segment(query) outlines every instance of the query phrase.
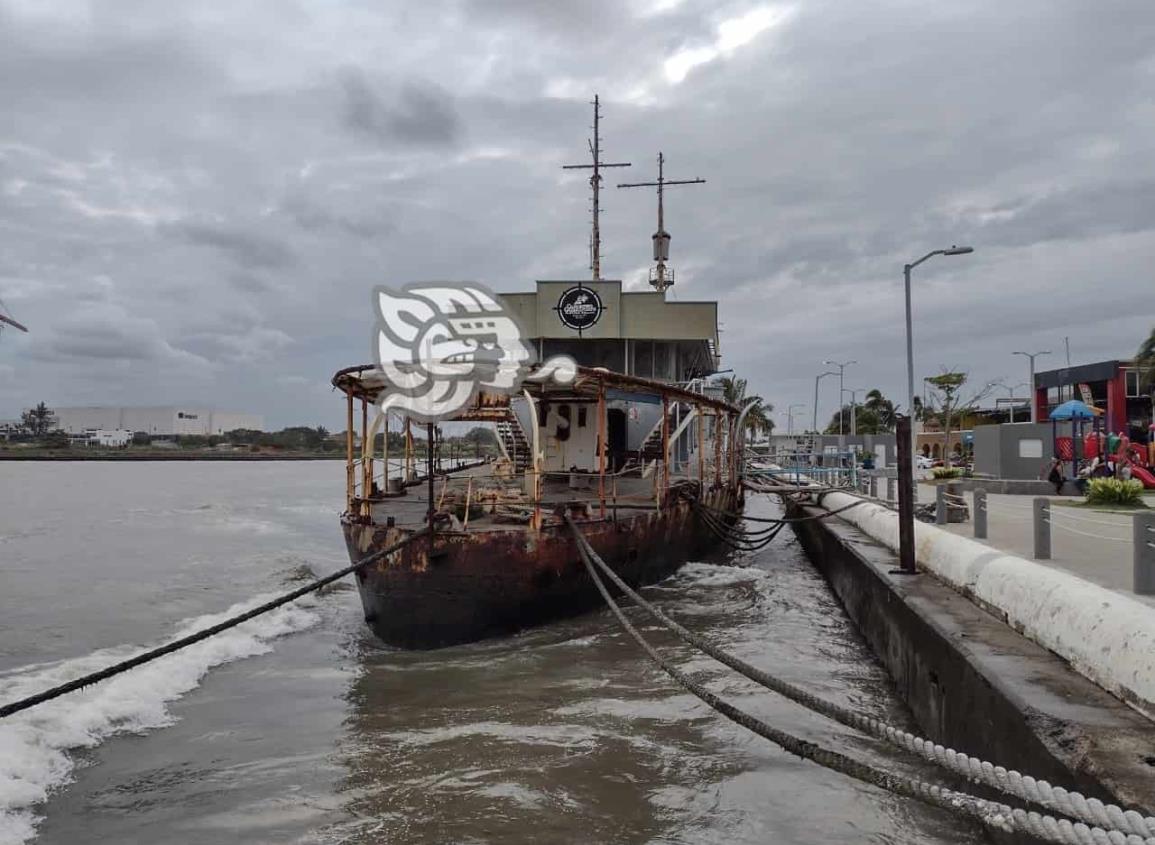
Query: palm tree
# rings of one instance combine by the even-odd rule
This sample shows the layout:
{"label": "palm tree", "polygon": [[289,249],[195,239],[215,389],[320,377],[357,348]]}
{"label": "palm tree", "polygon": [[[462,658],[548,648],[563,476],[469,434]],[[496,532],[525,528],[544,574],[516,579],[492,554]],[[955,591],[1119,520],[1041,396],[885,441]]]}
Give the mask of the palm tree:
{"label": "palm tree", "polygon": [[753,403],[744,420],[744,426],[750,433],[752,438],[763,431],[769,434],[773,429],[775,424],[769,415],[773,412],[773,405],[764,401],[759,395],[746,395],[747,379],[723,377],[720,381],[723,391],[723,398],[727,403],[738,406],[743,406]]}
{"label": "palm tree", "polygon": [[878,427],[887,432],[892,431],[894,427],[896,414],[893,402],[885,397],[879,389],[872,389],[865,396],[864,407],[875,415]]}

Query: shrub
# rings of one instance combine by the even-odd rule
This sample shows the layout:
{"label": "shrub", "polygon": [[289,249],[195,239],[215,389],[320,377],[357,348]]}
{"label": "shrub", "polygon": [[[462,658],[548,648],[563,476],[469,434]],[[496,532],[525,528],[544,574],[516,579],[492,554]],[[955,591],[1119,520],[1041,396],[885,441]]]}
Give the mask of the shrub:
{"label": "shrub", "polygon": [[1134,506],[1142,504],[1142,496],[1143,486],[1141,482],[1133,479],[1125,480],[1110,478],[1099,478],[1088,481],[1086,500],[1088,504],[1113,505],[1127,505]]}
{"label": "shrub", "polygon": [[960,467],[937,467],[932,469],[932,477],[935,479],[952,479],[964,476],[964,470]]}

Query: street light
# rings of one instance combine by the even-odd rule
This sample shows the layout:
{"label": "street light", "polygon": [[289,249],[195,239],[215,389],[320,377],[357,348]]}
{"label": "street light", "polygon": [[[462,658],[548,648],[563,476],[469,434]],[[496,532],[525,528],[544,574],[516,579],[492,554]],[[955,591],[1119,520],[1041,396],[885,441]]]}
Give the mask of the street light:
{"label": "street light", "polygon": [[817,425],[818,417],[818,391],[820,379],[827,376],[837,375],[838,374],[832,371],[827,371],[816,376],[815,381],[814,409],[813,418],[813,430],[816,435],[818,434],[818,429]]}
{"label": "street light", "polygon": [[1042,355],[1052,354],[1050,351],[1039,351],[1031,353],[1020,351],[1015,351],[1013,355],[1022,355],[1029,358],[1029,373],[1030,371],[1029,386],[1030,394],[1028,398],[1030,407],[1030,419],[1032,423],[1037,422],[1037,414],[1035,394],[1035,358]]}
{"label": "street light", "polygon": [[858,389],[846,389],[846,392],[851,393],[852,400],[851,403],[851,436],[857,436],[856,415],[857,402],[856,395],[858,393],[866,393],[868,389],[860,388]]}
{"label": "street light", "polygon": [[788,416],[788,434],[792,434],[794,410],[794,408],[805,408],[805,403],[796,403],[788,406],[787,412]]}
{"label": "street light", "polygon": [[[842,402],[844,390],[843,385],[843,380],[844,368],[849,365],[857,363],[853,360],[845,362],[837,362],[826,359],[823,363],[827,365],[837,366],[839,370],[838,374],[840,379],[839,384],[840,388],[839,397],[839,433],[840,439],[843,435]],[[843,445],[840,440],[840,452]]]}
{"label": "street light", "polygon": [[[911,272],[914,267],[937,255],[951,256],[968,254],[974,251],[972,247],[966,246],[961,247],[952,245],[951,248],[932,251],[912,263],[904,265],[906,334],[908,390],[907,413],[913,417],[914,381],[911,305]],[[912,468],[915,464],[916,439],[912,434],[911,440]]]}

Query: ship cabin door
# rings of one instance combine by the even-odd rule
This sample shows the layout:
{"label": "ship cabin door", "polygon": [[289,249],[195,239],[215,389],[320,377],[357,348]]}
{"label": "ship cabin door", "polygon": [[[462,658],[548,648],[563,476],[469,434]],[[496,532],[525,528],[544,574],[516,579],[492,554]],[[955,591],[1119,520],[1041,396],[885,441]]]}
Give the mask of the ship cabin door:
{"label": "ship cabin door", "polygon": [[616,408],[607,409],[607,449],[610,472],[616,472],[624,466],[628,459],[627,416],[624,410]]}

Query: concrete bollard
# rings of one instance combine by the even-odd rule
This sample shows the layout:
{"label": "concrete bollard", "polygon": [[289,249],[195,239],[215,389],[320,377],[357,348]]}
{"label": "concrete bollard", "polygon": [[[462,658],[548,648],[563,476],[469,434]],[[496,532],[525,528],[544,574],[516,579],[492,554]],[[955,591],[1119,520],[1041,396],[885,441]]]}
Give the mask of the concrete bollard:
{"label": "concrete bollard", "polygon": [[1047,498],[1034,498],[1033,504],[1034,552],[1034,558],[1038,560],[1049,560],[1051,555],[1050,503]]}
{"label": "concrete bollard", "polygon": [[1155,513],[1136,513],[1133,518],[1133,592],[1142,595],[1155,595]]}
{"label": "concrete bollard", "polygon": [[877,498],[877,476],[873,474],[868,476],[868,495],[872,498]]}
{"label": "concrete bollard", "polygon": [[977,539],[987,539],[987,495],[985,489],[975,489],[973,492],[973,505],[974,515],[973,519],[974,531],[974,537]]}
{"label": "concrete bollard", "polygon": [[888,502],[896,502],[896,489],[897,479],[892,476],[888,476],[886,480],[886,498]]}
{"label": "concrete bollard", "polygon": [[946,495],[946,485],[938,485],[936,489],[935,514],[935,523],[939,525],[943,525],[947,523],[948,519]]}

